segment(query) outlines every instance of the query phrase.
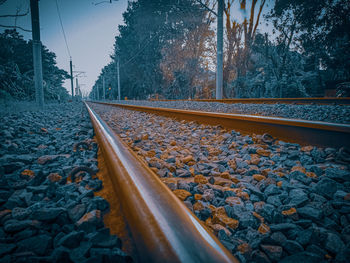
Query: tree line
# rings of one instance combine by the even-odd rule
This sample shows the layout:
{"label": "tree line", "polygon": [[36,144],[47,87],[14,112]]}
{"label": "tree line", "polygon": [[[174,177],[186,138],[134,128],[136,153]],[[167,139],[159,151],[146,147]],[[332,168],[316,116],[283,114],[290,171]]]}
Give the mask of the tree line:
{"label": "tree line", "polygon": [[[297,0],[278,0],[274,1],[258,0],[225,0],[224,71],[224,97],[288,97],[323,96],[327,90],[333,90],[339,83],[350,82],[350,1],[326,0],[309,1]],[[123,13],[124,25],[118,25],[119,35],[115,38],[114,51],[111,57],[112,61],[104,67],[90,94],[92,98],[102,94],[102,78],[104,78],[107,98],[117,98],[117,60],[120,64],[121,96],[133,99],[145,99],[157,96],[170,99],[209,98],[215,97],[215,66],[216,60],[215,17],[203,4],[215,10],[216,1],[212,0],[201,1],[197,0],[138,0],[129,2],[127,10]],[[242,22],[232,16],[234,9],[240,9],[245,14]],[[271,32],[263,32],[261,22],[270,24]],[[268,4],[272,5],[267,9]]]}
{"label": "tree line", "polygon": [[[14,29],[8,29],[1,33],[0,34],[0,99],[5,100],[13,99],[20,100],[35,100],[35,90],[33,77],[34,73],[33,66],[33,49],[31,40],[28,41],[24,40],[22,35]],[[69,95],[66,89],[62,86],[65,79],[69,78],[68,73],[62,69],[58,68],[56,64],[56,55],[44,46],[42,46],[42,58],[44,89],[44,96],[47,101],[60,99],[61,100],[65,100],[69,98]]]}

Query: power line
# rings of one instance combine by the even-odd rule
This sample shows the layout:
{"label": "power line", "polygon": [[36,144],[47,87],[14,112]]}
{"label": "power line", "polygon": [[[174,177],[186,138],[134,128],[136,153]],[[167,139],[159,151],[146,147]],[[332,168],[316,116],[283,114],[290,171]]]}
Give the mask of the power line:
{"label": "power line", "polygon": [[57,0],[55,0],[56,6],[57,11],[60,22],[61,27],[63,34],[67,50],[69,56],[71,59],[71,56],[69,48],[67,41],[65,32],[62,21],[59,9]]}

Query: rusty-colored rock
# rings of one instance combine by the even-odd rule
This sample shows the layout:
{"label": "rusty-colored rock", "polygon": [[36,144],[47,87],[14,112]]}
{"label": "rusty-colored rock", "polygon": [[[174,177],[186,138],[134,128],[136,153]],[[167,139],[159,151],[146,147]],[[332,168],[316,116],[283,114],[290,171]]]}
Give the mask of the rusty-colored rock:
{"label": "rusty-colored rock", "polygon": [[208,182],[207,178],[202,175],[196,175],[194,178],[194,182],[198,184],[204,184],[208,183]]}
{"label": "rusty-colored rock", "polygon": [[193,160],[193,156],[191,155],[187,155],[189,156],[184,157],[182,160],[183,163],[187,163]]}
{"label": "rusty-colored rock", "polygon": [[271,154],[271,152],[267,150],[260,148],[258,150],[257,148],[257,152],[256,150],[257,154],[258,154],[265,157],[269,157]]}
{"label": "rusty-colored rock", "polygon": [[204,205],[200,202],[196,202],[193,206],[193,210],[195,211],[199,211],[204,209]]}
{"label": "rusty-colored rock", "polygon": [[260,174],[254,174],[253,176],[254,180],[259,181],[266,179],[266,177]]}
{"label": "rusty-colored rock", "polygon": [[311,178],[317,178],[317,175],[313,172],[306,172],[306,175]]}
{"label": "rusty-colored rock", "polygon": [[35,172],[31,170],[27,169],[26,169],[22,171],[21,174],[21,175],[25,176],[32,177],[35,175]]}
{"label": "rusty-colored rock", "polygon": [[280,182],[277,182],[277,186],[280,187],[282,187],[283,182],[282,181],[278,181]]}
{"label": "rusty-colored rock", "polygon": [[238,197],[229,196],[231,197],[227,197],[225,201],[228,204],[232,206],[239,205],[243,205],[243,204],[242,200]]}
{"label": "rusty-colored rock", "polygon": [[263,223],[261,223],[258,229],[258,232],[262,234],[266,234],[266,233],[270,232],[270,227],[267,225]]}
{"label": "rusty-colored rock", "polygon": [[305,174],[306,173],[306,169],[304,167],[300,166],[294,166],[293,168],[292,166],[291,172],[296,171],[298,171]]}
{"label": "rusty-colored rock", "polygon": [[247,243],[244,243],[240,244],[237,248],[240,253],[243,254],[247,253],[251,251],[251,248],[249,244]]}
{"label": "rusty-colored rock", "polygon": [[180,200],[185,201],[187,197],[191,196],[192,194],[189,192],[185,190],[181,189],[177,189],[172,192],[180,199]]}
{"label": "rusty-colored rock", "polygon": [[58,173],[50,173],[47,177],[50,182],[58,182],[62,179],[62,175],[61,177]]}
{"label": "rusty-colored rock", "polygon": [[287,210],[282,211],[282,214],[286,216],[292,215],[296,213],[296,211],[297,213],[296,208],[293,207]]}
{"label": "rusty-colored rock", "polygon": [[201,200],[202,199],[202,195],[200,194],[195,194],[194,196],[195,200]]}
{"label": "rusty-colored rock", "polygon": [[224,171],[226,172],[222,172],[220,175],[220,177],[226,179],[230,179],[230,175],[228,171]]}

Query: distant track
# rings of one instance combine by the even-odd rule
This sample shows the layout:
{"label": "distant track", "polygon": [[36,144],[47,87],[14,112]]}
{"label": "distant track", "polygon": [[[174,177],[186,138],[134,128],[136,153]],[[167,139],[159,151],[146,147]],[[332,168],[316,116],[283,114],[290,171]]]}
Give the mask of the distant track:
{"label": "distant track", "polygon": [[[254,104],[311,104],[319,104],[324,105],[331,104],[346,105],[350,105],[350,97],[337,98],[337,97],[324,98],[324,97],[317,97],[313,98],[247,98],[227,99],[223,99],[219,100],[213,99],[195,99],[191,101],[206,102],[215,102],[233,104],[233,103]],[[154,101],[178,101],[176,100],[153,100]],[[178,100],[181,101],[187,101],[185,100]]]}
{"label": "distant track", "polygon": [[101,149],[113,186],[117,193],[130,228],[142,262],[238,262],[231,254],[190,210],[163,184],[155,173],[143,162],[139,158],[112,130],[97,114],[90,106],[86,103],[99,145]]}
{"label": "distant track", "polygon": [[142,111],[183,120],[183,119],[211,125],[219,125],[228,129],[233,129],[248,134],[262,134],[267,133],[276,138],[288,142],[294,142],[303,145],[314,145],[324,147],[331,147],[335,148],[346,147],[350,147],[350,125],[324,122],[318,121],[309,121],[303,120],[261,116],[223,113],[208,112],[167,108],[161,108],[141,106],[99,102],[99,103],[123,108],[133,110]]}

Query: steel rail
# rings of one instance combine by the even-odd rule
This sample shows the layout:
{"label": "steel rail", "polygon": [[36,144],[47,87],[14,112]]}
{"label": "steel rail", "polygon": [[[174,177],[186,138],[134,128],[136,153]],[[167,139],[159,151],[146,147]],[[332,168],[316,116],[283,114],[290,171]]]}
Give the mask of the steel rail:
{"label": "steel rail", "polygon": [[112,130],[96,113],[86,102],[85,104],[87,108],[100,146],[114,187],[119,196],[122,203],[122,207],[133,236],[141,262],[238,262],[217,239],[171,191],[160,180],[137,156]]}
{"label": "steel rail", "polygon": [[[314,97],[312,98],[245,98],[227,99],[223,99],[219,100],[215,99],[194,99],[190,101],[205,102],[215,102],[231,104],[237,103],[250,104],[278,104],[276,103],[285,104],[319,104],[324,105],[331,104],[346,105],[350,105],[350,97],[340,97],[342,98],[334,97]],[[151,101],[188,101],[186,100],[159,100],[151,99]]]}
{"label": "steel rail", "polygon": [[128,109],[147,112],[173,118],[190,120],[211,125],[219,125],[228,129],[232,129],[247,134],[262,134],[267,133],[281,140],[298,143],[302,145],[314,145],[324,147],[331,147],[335,148],[346,147],[350,147],[350,125],[316,121],[309,121],[297,119],[292,119],[273,117],[224,113],[209,112],[188,110],[184,110],[169,108],[161,108],[123,104],[100,102],[99,103],[107,105],[120,107]]}

